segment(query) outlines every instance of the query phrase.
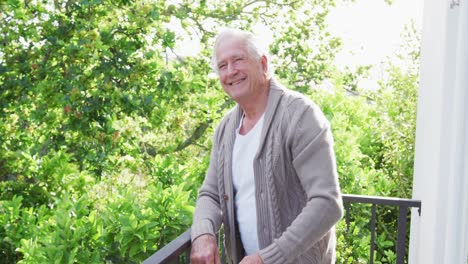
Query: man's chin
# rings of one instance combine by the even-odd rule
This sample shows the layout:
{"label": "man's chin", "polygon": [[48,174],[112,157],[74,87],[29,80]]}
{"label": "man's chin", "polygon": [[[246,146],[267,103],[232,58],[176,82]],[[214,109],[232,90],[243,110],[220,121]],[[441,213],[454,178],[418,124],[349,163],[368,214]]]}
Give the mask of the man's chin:
{"label": "man's chin", "polygon": [[238,97],[242,97],[244,95],[244,91],[242,91],[242,87],[228,87],[230,88],[224,91],[233,99],[237,98]]}

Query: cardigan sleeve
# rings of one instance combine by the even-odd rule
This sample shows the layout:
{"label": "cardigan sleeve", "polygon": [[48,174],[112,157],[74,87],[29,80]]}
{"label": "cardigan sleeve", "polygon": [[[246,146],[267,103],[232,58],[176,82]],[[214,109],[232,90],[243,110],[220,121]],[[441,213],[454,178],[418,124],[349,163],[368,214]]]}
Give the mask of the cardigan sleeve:
{"label": "cardigan sleeve", "polygon": [[286,137],[287,143],[291,152],[292,162],[295,171],[307,196],[307,203],[301,212],[279,238],[275,239],[272,244],[261,250],[260,254],[265,264],[274,263],[290,263],[326,235],[342,216],[343,212],[341,196],[339,188],[335,157],[333,146],[333,139],[329,124],[322,112],[314,103],[303,100],[297,100],[303,102],[291,108],[287,116],[290,122]]}
{"label": "cardigan sleeve", "polygon": [[219,131],[219,127],[215,132],[213,139],[213,145],[210,158],[210,164],[203,183],[199,191],[191,229],[191,239],[192,241],[204,234],[210,234],[214,236],[219,229],[221,225],[222,218],[221,213],[219,197],[217,173],[217,149],[219,137],[218,138]]}

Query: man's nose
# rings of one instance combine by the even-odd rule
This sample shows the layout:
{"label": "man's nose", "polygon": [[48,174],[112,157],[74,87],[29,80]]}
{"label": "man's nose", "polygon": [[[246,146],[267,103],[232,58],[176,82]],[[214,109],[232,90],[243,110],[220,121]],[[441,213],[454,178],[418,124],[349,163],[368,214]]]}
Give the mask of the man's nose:
{"label": "man's nose", "polygon": [[234,65],[234,64],[229,63],[227,66],[228,74],[229,76],[234,75],[237,73],[237,69]]}

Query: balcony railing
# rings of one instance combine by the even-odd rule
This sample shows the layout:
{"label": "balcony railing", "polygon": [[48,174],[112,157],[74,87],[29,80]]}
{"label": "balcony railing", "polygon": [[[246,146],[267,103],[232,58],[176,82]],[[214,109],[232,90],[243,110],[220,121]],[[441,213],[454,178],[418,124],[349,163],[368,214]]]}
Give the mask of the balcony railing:
{"label": "balcony railing", "polygon": [[[417,200],[396,198],[355,195],[346,194],[342,196],[345,209],[345,221],[348,228],[350,224],[350,212],[352,204],[371,204],[371,211],[370,230],[371,234],[370,243],[370,258],[369,263],[373,264],[374,260],[376,226],[377,212],[377,205],[382,206],[398,206],[398,222],[396,249],[396,264],[403,264],[406,256],[406,241],[408,214],[408,208],[418,208],[419,215],[421,211],[421,201]],[[143,262],[145,264],[187,263],[190,263],[189,258],[191,246],[190,228],[178,237],[162,248]]]}

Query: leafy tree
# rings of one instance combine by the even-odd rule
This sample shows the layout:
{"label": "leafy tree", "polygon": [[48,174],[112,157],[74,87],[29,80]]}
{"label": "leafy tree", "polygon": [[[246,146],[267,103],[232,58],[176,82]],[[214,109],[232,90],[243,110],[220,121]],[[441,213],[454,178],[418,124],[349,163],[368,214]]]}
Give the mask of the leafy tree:
{"label": "leafy tree", "polygon": [[[339,72],[331,62],[342,44],[326,30],[325,17],[335,1],[203,1],[98,0],[36,1],[9,0],[1,2],[0,21],[0,259],[7,263],[41,263],[56,262],[65,263],[140,262],[189,227],[195,197],[208,165],[213,127],[233,104],[222,91],[209,65],[213,39],[220,27],[230,26],[253,30],[260,22],[274,31],[271,49],[276,66],[276,74],[285,84],[312,97],[322,108],[333,125],[342,192],[408,197],[411,184],[412,150],[414,143],[414,119],[418,68],[416,62],[406,70],[389,63],[389,78],[382,80],[379,92],[361,91],[354,81],[368,70],[366,65],[356,72]],[[367,222],[370,213],[363,208],[355,216],[349,230],[354,236],[346,236],[344,223],[339,224],[339,252],[342,262],[355,263],[366,259],[369,245]],[[383,263],[392,263],[391,233],[391,229],[378,238],[382,250],[376,258]],[[180,56],[179,44],[188,38],[200,44],[200,52],[192,56]],[[400,57],[414,63],[419,55],[418,39],[403,50],[410,51]],[[328,81],[335,87],[331,93],[313,88]],[[409,40],[414,41],[414,30],[407,30]],[[392,223],[383,218],[380,223]]]}
{"label": "leafy tree", "polygon": [[[216,2],[120,0],[108,1],[99,0],[35,1],[8,0],[1,3],[0,22],[0,231],[0,258],[8,263],[62,262],[66,263],[139,262],[189,226],[194,198],[206,170],[213,127],[232,103],[219,88],[217,78],[210,74],[209,59],[214,36],[221,26],[233,26],[250,29],[261,22],[276,30],[273,53],[284,58],[277,62],[305,73],[289,77],[284,74],[285,68],[278,68],[278,74],[290,83],[306,83],[305,76],[318,81],[328,75],[326,64],[331,62],[339,43],[327,33],[323,19],[333,1],[226,1]],[[178,42],[191,36],[200,43],[201,53],[191,57],[178,56],[176,47]],[[298,47],[307,48],[299,59],[294,56]],[[321,54],[308,54],[315,46],[321,47]],[[311,42],[320,37],[320,44]],[[308,68],[307,61],[314,65]],[[292,38],[291,29],[296,30]]]}

